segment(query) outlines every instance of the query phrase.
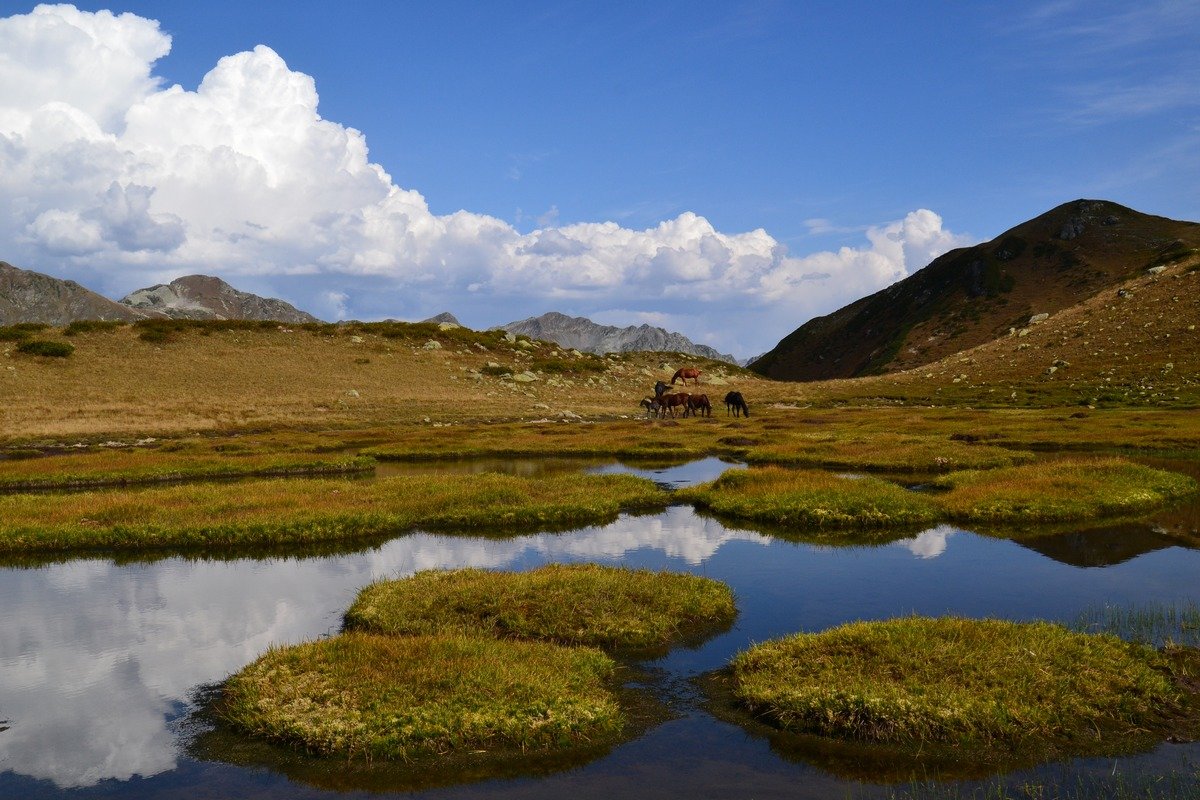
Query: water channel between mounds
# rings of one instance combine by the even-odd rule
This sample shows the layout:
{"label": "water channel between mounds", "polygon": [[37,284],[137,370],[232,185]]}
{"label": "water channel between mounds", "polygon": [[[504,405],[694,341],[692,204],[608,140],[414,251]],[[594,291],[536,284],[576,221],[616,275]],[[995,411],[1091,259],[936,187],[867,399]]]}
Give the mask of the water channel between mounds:
{"label": "water channel between mounds", "polygon": [[[883,796],[889,786],[820,758],[776,750],[770,740],[711,716],[691,679],[718,668],[750,644],[798,631],[818,631],[847,621],[922,614],[1072,622],[1083,612],[1107,604],[1123,606],[1200,601],[1200,551],[1181,546],[1171,528],[1195,529],[1200,511],[1196,501],[1136,524],[1092,525],[1019,544],[943,525],[873,548],[820,546],[722,523],[683,506],[564,533],[537,533],[496,538],[411,533],[372,547],[335,554],[230,559],[173,557],[139,563],[94,556],[37,567],[0,567],[0,797],[317,797],[399,791],[418,797],[756,797]],[[262,759],[254,748],[211,741],[201,709],[207,690],[275,644],[295,643],[334,633],[358,590],[373,580],[434,568],[480,567],[521,571],[548,562],[591,562],[691,572],[728,582],[736,594],[740,614],[733,628],[694,649],[679,648],[649,665],[649,681],[673,717],[584,764],[533,764],[523,773],[420,776],[382,771],[365,774],[298,755]],[[1012,781],[1053,776],[1196,774],[1200,744],[1166,744],[1141,755],[1047,765],[1010,776]],[[502,470],[525,475],[582,466],[571,460],[492,461],[380,466],[380,474],[404,474],[404,470]],[[714,478],[732,465],[711,458],[680,466],[646,469],[591,463],[593,472],[631,471],[675,488]]]}

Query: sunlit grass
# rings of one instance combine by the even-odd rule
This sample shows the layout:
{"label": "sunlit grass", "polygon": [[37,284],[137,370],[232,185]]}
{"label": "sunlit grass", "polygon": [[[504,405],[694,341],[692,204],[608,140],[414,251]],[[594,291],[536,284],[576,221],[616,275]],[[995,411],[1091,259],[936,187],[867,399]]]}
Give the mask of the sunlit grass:
{"label": "sunlit grass", "polygon": [[374,469],[374,461],[368,458],[351,456],[320,458],[305,454],[180,454],[153,450],[116,449],[86,454],[0,461],[0,491],[7,491],[203,480],[250,476],[312,475],[366,472]]}
{"label": "sunlit grass", "polygon": [[880,528],[931,523],[938,517],[937,507],[927,496],[908,491],[895,484],[874,477],[848,477],[815,470],[791,470],[775,467],[727,471],[717,481],[677,492],[675,497],[720,515],[797,528]]}
{"label": "sunlit grass", "polygon": [[650,481],[627,475],[567,474],[535,479],[485,473],[471,476],[439,475],[410,476],[364,481],[320,479],[250,480],[233,484],[201,484],[64,494],[14,494],[0,497],[0,552],[30,552],[63,550],[295,544],[405,532],[416,527],[489,533],[597,523],[613,519],[621,511],[662,507],[668,496]]}
{"label": "sunlit grass", "polygon": [[549,565],[526,572],[495,572],[476,569],[421,572],[409,578],[377,582],[363,589],[345,616],[347,628],[392,634],[425,634],[457,632],[506,638],[546,640],[571,645],[587,645],[616,650],[655,650],[729,626],[737,614],[731,590],[720,582],[692,575],[589,565]]}
{"label": "sunlit grass", "polygon": [[349,633],[309,643],[273,649],[226,681],[218,715],[247,733],[323,755],[335,755],[350,759],[410,759],[426,755],[470,751],[542,751],[600,744],[619,736],[624,721],[611,687],[616,666],[608,656],[591,648],[569,648],[542,642],[520,642],[453,635],[401,637]]}
{"label": "sunlit grass", "polygon": [[935,485],[948,490],[937,498],[947,515],[956,520],[975,521],[1051,521],[1120,516],[1145,512],[1195,492],[1198,488],[1195,480],[1180,474],[1151,468],[1120,459],[1076,460],[1066,459],[995,470],[958,472],[937,478]]}
{"label": "sunlit grass", "polygon": [[1127,643],[1113,636],[1081,634],[1053,624],[938,618],[908,617],[881,622],[857,622],[815,634],[800,634],[754,646],[732,660],[734,694],[753,714],[779,728],[852,741],[906,745],[937,744],[999,752],[1034,750],[1045,753],[1093,752],[1148,731],[1169,731],[1187,703],[1164,656],[1148,647]]}

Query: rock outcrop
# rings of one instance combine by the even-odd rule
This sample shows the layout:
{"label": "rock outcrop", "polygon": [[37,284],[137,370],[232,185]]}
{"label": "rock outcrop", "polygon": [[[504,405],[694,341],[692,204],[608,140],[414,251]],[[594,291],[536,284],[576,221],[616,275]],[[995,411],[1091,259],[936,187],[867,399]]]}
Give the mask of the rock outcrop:
{"label": "rock outcrop", "polygon": [[736,363],[733,355],[723,354],[708,346],[697,344],[681,334],[645,324],[638,326],[621,327],[600,325],[584,317],[572,317],[556,312],[549,312],[540,316],[509,323],[500,327],[508,332],[553,342],[564,348],[570,348],[593,353],[645,351],[676,352]]}

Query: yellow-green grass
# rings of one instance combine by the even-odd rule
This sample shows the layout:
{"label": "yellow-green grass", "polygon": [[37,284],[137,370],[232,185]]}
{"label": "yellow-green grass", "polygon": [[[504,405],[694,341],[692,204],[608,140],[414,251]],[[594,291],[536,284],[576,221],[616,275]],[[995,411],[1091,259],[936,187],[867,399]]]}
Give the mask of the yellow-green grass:
{"label": "yellow-green grass", "polygon": [[365,587],[345,615],[346,628],[395,635],[458,633],[593,646],[618,651],[665,651],[670,645],[695,640],[729,626],[737,614],[732,591],[723,583],[698,576],[586,564],[582,565],[549,565],[526,572],[495,572],[476,569],[420,572],[406,579],[381,581]]}
{"label": "yellow-green grass", "polygon": [[761,720],[784,730],[858,742],[915,747],[953,747],[968,755],[990,758],[1035,753],[1045,756],[1121,750],[1131,738],[1163,738],[1179,727],[1195,726],[1194,699],[1174,676],[1175,663],[1169,655],[1107,635],[1076,633],[1056,624],[939,618],[908,617],[881,622],[852,623],[820,633],[800,634],[760,644],[736,656],[731,665],[732,690],[739,703]]}
{"label": "yellow-green grass", "polygon": [[309,643],[273,649],[227,680],[217,714],[233,726],[252,735],[298,747],[315,754],[361,760],[384,759],[407,760],[423,756],[478,751],[547,751],[600,745],[619,737],[623,727],[622,713],[612,688],[617,664],[600,651],[589,648],[570,648],[543,642],[521,642],[455,635],[398,637],[352,632]]}
{"label": "yellow-green grass", "polygon": [[1145,512],[1195,492],[1198,487],[1196,481],[1185,475],[1151,468],[1120,459],[1065,459],[986,471],[976,470],[952,473],[938,478],[934,484],[948,490],[936,498],[948,517],[956,520],[976,522],[1045,522],[1131,515]]}
{"label": "yellow-green grass", "polygon": [[796,528],[880,528],[929,524],[938,518],[939,510],[929,496],[909,491],[893,483],[869,476],[855,477],[838,475],[816,470],[791,470],[778,467],[767,467],[747,470],[730,470],[713,482],[677,491],[676,498],[719,515]]}
{"label": "yellow-green grass", "polygon": [[400,533],[416,528],[489,533],[599,523],[613,519],[620,511],[660,508],[668,496],[651,482],[634,476],[566,474],[534,480],[491,473],[476,475],[428,475],[367,481],[300,478],[249,480],[233,484],[207,483],[62,494],[14,494],[0,497],[0,553],[23,553],[91,549],[135,549],[297,544]]}
{"label": "yellow-green grass", "polygon": [[253,476],[311,475],[367,472],[375,468],[373,458],[349,456],[322,458],[298,454],[230,454],[212,453],[191,455],[140,449],[113,449],[108,451],[26,459],[0,461],[0,491],[36,490],[218,479]]}
{"label": "yellow-green grass", "polygon": [[988,469],[1033,461],[1034,455],[1030,452],[949,439],[946,435],[925,435],[901,434],[879,429],[867,435],[853,428],[830,427],[824,430],[792,431],[770,435],[771,443],[749,449],[744,456],[749,463],[877,471],[908,472],[937,472],[969,468]]}

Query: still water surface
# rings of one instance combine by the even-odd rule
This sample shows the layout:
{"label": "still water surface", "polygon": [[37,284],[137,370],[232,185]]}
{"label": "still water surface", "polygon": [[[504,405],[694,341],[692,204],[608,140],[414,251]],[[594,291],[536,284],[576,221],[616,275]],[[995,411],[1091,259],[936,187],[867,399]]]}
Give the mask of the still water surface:
{"label": "still water surface", "polygon": [[[825,548],[726,525],[674,506],[661,514],[620,518],[611,524],[562,533],[540,533],[497,539],[412,533],[372,548],[330,556],[216,560],[173,558],[133,565],[93,558],[38,567],[0,569],[0,797],[309,797],[359,794],[316,788],[267,767],[240,767],[196,755],[192,742],[204,726],[193,717],[201,691],[248,663],[271,644],[294,643],[334,633],[360,586],[379,578],[409,575],[418,570],[469,566],[520,570],[551,562],[594,562],[693,572],[728,582],[736,592],[740,614],[736,626],[694,650],[680,649],[651,665],[679,716],[589,763],[542,776],[478,780],[407,793],[419,797],[818,797],[883,791],[778,754],[767,741],[709,716],[687,679],[723,666],[733,654],[755,642],[797,631],[817,631],[849,620],[886,618],[911,613],[1070,621],[1094,605],[1200,600],[1200,551],[1179,546],[1160,522],[1038,539],[1035,548],[942,525],[878,547]],[[1152,753],[1126,759],[1074,762],[1068,768],[1080,772],[1177,770],[1200,761],[1200,745],[1163,745]],[[682,467],[646,469],[643,474],[671,486],[709,479],[730,466],[712,459]]]}

